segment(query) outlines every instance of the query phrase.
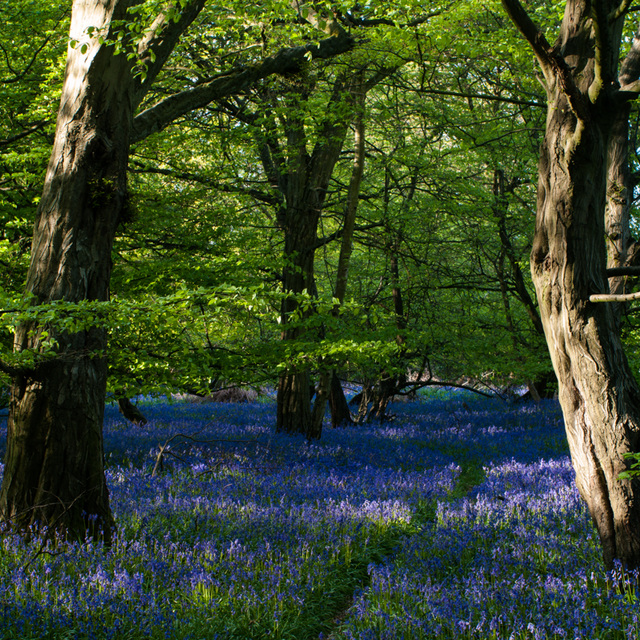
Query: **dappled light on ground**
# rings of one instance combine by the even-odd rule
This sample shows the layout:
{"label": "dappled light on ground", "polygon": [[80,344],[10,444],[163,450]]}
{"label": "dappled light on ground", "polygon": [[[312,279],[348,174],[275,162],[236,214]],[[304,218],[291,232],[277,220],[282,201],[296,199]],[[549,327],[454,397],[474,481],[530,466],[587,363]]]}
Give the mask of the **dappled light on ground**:
{"label": "dappled light on ground", "polygon": [[150,422],[143,427],[130,426],[110,407],[106,415],[105,436],[108,483],[119,530],[113,547],[107,550],[91,542],[54,548],[5,536],[0,564],[0,625],[6,638],[76,637],[81,638],[355,638],[634,638],[637,618],[634,589],[608,586],[596,537],[574,487],[559,411],[553,402],[532,406],[465,398],[466,404],[455,394],[396,407],[394,423],[325,431],[320,442],[272,434],[273,404],[217,405],[154,404],[143,408]]}

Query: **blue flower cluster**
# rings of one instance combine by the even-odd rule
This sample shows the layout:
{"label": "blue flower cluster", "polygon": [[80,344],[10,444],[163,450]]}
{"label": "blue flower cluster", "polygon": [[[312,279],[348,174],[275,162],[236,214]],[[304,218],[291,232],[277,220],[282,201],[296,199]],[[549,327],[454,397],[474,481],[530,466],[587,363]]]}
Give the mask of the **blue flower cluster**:
{"label": "blue flower cluster", "polygon": [[474,443],[490,456],[484,463],[484,481],[462,497],[439,500],[435,518],[403,543],[392,558],[369,567],[370,583],[359,594],[338,631],[331,636],[334,640],[463,638],[503,640],[568,638],[572,640],[613,639],[635,639],[640,637],[639,611],[636,590],[637,576],[624,575],[619,568],[610,576],[604,571],[598,537],[575,486],[575,476],[556,425],[559,416],[550,406],[523,407],[517,412],[504,412],[503,420],[480,411],[458,422],[457,429],[441,429],[441,437],[454,440],[459,434],[465,443]]}
{"label": "blue flower cluster", "polygon": [[[156,403],[142,407],[149,421],[144,427],[131,426],[110,406],[104,419],[107,477],[118,530],[114,544],[108,549],[92,542],[44,547],[36,538],[28,542],[9,535],[0,541],[0,638],[317,638],[321,632],[333,638],[637,638],[636,597],[632,579],[605,575],[596,537],[574,487],[558,406],[552,403],[513,405],[455,394],[394,406],[395,422],[325,431],[320,443],[273,433],[274,405],[261,403],[243,405]],[[471,469],[477,470],[477,484],[468,491],[459,491],[458,480]]]}

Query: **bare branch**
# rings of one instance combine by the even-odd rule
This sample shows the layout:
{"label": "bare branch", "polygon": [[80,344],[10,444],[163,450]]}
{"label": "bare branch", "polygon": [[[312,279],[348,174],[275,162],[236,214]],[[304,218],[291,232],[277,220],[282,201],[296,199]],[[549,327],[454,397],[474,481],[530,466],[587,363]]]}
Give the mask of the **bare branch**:
{"label": "bare branch", "polygon": [[594,294],[590,295],[589,300],[591,302],[625,302],[640,299],[640,292],[634,292],[636,293],[622,294]]}

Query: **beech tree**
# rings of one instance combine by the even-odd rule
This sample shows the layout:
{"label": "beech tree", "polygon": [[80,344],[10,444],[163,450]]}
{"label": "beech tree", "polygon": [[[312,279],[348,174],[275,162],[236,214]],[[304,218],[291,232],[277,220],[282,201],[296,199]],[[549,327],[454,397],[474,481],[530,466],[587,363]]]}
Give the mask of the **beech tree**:
{"label": "beech tree", "polygon": [[617,558],[627,567],[640,567],[640,481],[618,477],[628,467],[624,455],[640,451],[640,390],[623,352],[608,282],[605,219],[609,167],[616,153],[612,146],[620,143],[619,130],[626,130],[629,101],[636,98],[640,85],[640,39],[637,34],[620,63],[625,21],[633,14],[629,0],[567,0],[556,43],[550,44],[543,30],[535,24],[518,0],[502,0],[505,10],[531,46],[541,68],[548,101],[546,130],[540,153],[536,227],[531,257],[531,267],[541,318],[559,386],[559,394],[578,487],[589,508],[600,537],[606,565],[610,567]]}
{"label": "beech tree", "polygon": [[[69,45],[54,144],[37,213],[25,294],[35,304],[54,302],[108,301],[112,246],[117,226],[128,215],[127,168],[130,144],[160,130],[176,118],[218,97],[242,90],[257,80],[276,72],[295,72],[308,57],[326,57],[350,49],[354,43],[348,35],[282,50],[252,66],[241,67],[148,105],[142,102],[183,33],[203,9],[206,0],[185,0],[179,4],[138,3],[134,0],[75,0],[72,7]],[[14,350],[35,353],[34,366],[8,371],[13,375],[4,476],[0,494],[0,513],[7,524],[22,530],[34,526],[70,537],[81,537],[86,534],[110,540],[113,523],[103,469],[102,424],[107,374],[107,329],[90,323],[88,328],[71,333],[33,322],[24,322],[15,332]],[[39,358],[38,354],[44,347],[54,347],[55,357]]]}
{"label": "beech tree", "polygon": [[[135,46],[135,56],[119,54],[113,43],[133,3],[128,0],[94,1],[76,0],[73,4],[67,62],[54,143],[36,219],[26,292],[35,302],[108,299],[112,243],[118,221],[127,205],[126,172],[134,111],[183,32],[199,13],[205,0],[196,0],[184,5],[175,19],[161,12]],[[110,540],[113,522],[103,468],[102,426],[107,367],[104,357],[106,331],[97,327],[71,334],[58,332],[51,336],[45,327],[25,324],[17,328],[14,349],[38,351],[45,340],[55,339],[57,356],[15,374],[12,388],[5,469],[0,496],[0,512],[7,523],[23,530],[33,525],[72,536],[81,536],[86,532]],[[144,74],[136,73],[136,64],[144,67]]]}

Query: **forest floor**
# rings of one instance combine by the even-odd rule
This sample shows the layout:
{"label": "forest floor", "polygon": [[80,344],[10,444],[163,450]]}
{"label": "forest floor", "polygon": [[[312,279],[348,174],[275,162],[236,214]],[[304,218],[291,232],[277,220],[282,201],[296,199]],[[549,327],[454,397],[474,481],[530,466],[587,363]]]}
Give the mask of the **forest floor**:
{"label": "forest floor", "polygon": [[557,403],[511,404],[454,392],[439,392],[391,408],[395,421],[346,429],[325,429],[321,441],[309,444],[302,438],[273,434],[274,402],[239,404],[151,403],[142,407],[150,422],[142,428],[130,425],[110,406],[105,419],[105,457],[113,510],[119,526],[115,542],[108,550],[90,541],[53,548],[7,536],[0,541],[0,638],[111,638],[353,640],[381,639],[502,638],[632,639],[639,635],[636,577],[604,572],[598,540],[575,486]]}

